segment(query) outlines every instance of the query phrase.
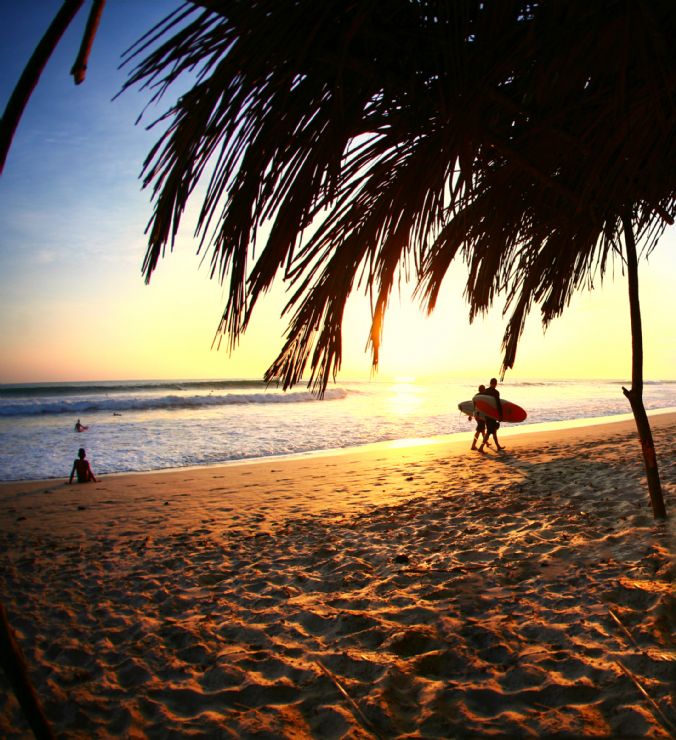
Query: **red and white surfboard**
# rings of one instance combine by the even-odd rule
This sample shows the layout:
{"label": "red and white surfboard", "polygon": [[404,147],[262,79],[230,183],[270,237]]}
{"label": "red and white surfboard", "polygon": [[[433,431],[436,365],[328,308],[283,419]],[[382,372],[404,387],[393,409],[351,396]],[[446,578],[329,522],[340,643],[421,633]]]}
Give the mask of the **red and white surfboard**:
{"label": "red and white surfboard", "polygon": [[521,407],[507,400],[500,399],[502,410],[502,417],[499,416],[496,397],[490,395],[478,394],[473,397],[473,402],[477,410],[492,418],[507,422],[516,423],[524,421],[527,417],[527,412]]}

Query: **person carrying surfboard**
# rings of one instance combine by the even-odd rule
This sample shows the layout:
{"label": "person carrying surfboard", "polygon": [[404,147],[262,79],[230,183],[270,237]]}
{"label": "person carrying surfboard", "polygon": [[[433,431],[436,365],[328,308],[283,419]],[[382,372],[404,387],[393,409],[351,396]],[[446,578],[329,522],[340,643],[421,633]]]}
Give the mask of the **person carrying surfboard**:
{"label": "person carrying surfboard", "polygon": [[[481,433],[482,439],[482,444],[486,442],[486,416],[475,407],[473,413],[473,417],[476,422],[476,427],[472,444],[471,450],[477,450],[477,441]],[[485,394],[485,387],[483,384],[478,387],[478,394]]]}
{"label": "person carrying surfboard", "polygon": [[[495,442],[496,448],[499,451],[506,448],[500,445],[497,436],[497,431],[499,427],[499,421],[486,416],[486,432],[484,436],[484,440],[477,450],[483,453],[483,449],[489,437],[492,436]],[[496,387],[498,382],[496,378],[491,378],[489,388],[484,390],[484,395],[493,396],[496,400],[496,405],[499,419],[503,419],[502,405],[500,399],[500,394]]]}
{"label": "person carrying surfboard", "polygon": [[500,399],[500,394],[497,388],[498,382],[496,378],[491,378],[490,383],[490,387],[484,390],[483,394],[486,395],[493,396],[496,400],[496,404],[499,417],[499,421],[503,419],[503,414],[502,405]]}

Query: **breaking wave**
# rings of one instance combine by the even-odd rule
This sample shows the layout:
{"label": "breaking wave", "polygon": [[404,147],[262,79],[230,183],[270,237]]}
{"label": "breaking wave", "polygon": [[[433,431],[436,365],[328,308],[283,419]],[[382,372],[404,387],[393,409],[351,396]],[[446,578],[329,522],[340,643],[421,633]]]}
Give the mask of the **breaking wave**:
{"label": "breaking wave", "polygon": [[[5,395],[0,404],[0,417],[35,416],[50,414],[60,414],[83,415],[98,412],[116,412],[193,409],[222,406],[235,406],[265,404],[287,404],[310,403],[319,399],[309,391],[294,392],[266,391],[255,393],[216,393],[184,395],[178,393],[151,395],[146,394],[138,395],[111,395],[108,388],[108,394],[92,393],[91,388],[86,389],[87,396],[72,396],[73,391],[71,387],[71,397],[41,396],[30,398],[9,398]],[[348,393],[344,388],[326,390],[324,400],[341,400],[347,397]],[[123,389],[128,392],[128,386]]]}

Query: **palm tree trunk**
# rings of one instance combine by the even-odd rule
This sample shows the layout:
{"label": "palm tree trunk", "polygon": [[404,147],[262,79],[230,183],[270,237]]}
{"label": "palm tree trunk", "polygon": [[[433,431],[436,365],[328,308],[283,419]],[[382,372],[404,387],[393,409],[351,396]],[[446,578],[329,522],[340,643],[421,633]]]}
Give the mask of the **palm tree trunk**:
{"label": "palm tree trunk", "polygon": [[631,208],[626,208],[622,216],[627,263],[632,342],[632,389],[622,388],[632,408],[642,448],[649,492],[654,518],[666,518],[666,512],[651,429],[643,401],[643,349],[638,277],[638,262],[631,218]]}
{"label": "palm tree trunk", "polygon": [[37,694],[30,680],[28,668],[20,647],[17,642],[14,632],[9,623],[5,607],[0,603],[0,663],[30,726],[35,737],[39,740],[54,740],[56,736],[52,730],[45,715]]}

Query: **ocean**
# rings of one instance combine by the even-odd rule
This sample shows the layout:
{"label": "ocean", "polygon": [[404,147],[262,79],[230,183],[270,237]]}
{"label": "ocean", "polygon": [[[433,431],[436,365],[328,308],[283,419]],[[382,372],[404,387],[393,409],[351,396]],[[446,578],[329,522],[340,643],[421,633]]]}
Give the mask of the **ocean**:
{"label": "ocean", "polygon": [[[458,411],[457,404],[474,396],[477,383],[342,382],[329,387],[321,401],[303,386],[286,392],[253,380],[201,381],[201,380],[0,385],[0,480],[67,478],[79,447],[85,448],[95,474],[159,470],[355,447],[378,442],[465,433],[469,442],[473,425]],[[631,412],[618,381],[507,382],[499,386],[502,397],[528,409],[528,420],[516,426],[624,415]],[[676,409],[676,381],[646,382],[643,399],[647,410]],[[89,427],[84,433],[75,432],[76,420]]]}

